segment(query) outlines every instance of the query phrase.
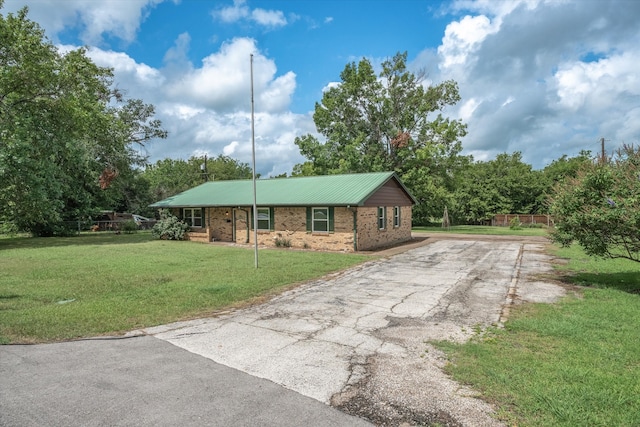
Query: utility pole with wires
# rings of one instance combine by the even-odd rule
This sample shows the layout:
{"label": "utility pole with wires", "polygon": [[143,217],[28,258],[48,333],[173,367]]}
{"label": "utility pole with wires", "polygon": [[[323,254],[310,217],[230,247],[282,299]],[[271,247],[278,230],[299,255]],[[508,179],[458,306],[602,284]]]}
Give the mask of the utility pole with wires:
{"label": "utility pole with wires", "polygon": [[601,161],[600,161],[603,165],[606,161],[605,144],[605,139],[603,136],[600,140],[601,144]]}

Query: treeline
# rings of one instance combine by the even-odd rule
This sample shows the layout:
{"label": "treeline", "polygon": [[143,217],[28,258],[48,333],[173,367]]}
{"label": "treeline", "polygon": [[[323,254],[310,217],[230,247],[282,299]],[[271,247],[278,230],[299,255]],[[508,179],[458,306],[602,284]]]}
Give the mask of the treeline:
{"label": "treeline", "polygon": [[[549,201],[555,185],[566,177],[573,177],[585,162],[592,163],[591,154],[586,151],[575,157],[562,156],[541,170],[534,170],[531,165],[523,162],[520,153],[500,154],[494,160],[473,162],[470,157],[465,157],[466,162],[460,162],[457,170],[450,170],[454,184],[451,191],[441,196],[441,202],[446,206],[451,220],[459,224],[480,224],[489,220],[493,215],[504,213],[527,214],[549,214]],[[192,157],[187,160],[167,158],[117,177],[105,191],[112,196],[102,198],[108,202],[95,209],[134,213],[152,218],[156,213],[148,205],[211,180],[251,179],[252,171],[250,165],[226,156],[220,155],[210,159],[204,156]],[[443,211],[433,209],[428,200],[420,200],[420,205],[415,208],[414,225],[428,224],[442,218]],[[412,193],[426,193],[425,189],[409,188]],[[291,176],[303,176],[293,172]]]}
{"label": "treeline", "polygon": [[137,213],[144,216],[153,217],[156,213],[148,206],[153,203],[184,191],[210,180],[252,179],[252,170],[249,164],[241,162],[223,155],[213,158],[208,158],[204,156],[193,156],[187,160],[167,158],[148,165],[143,169],[137,170],[130,186],[126,186],[118,203],[108,207],[112,210],[123,212]]}
{"label": "treeline", "polygon": [[[471,162],[457,171],[456,188],[449,194],[447,210],[451,219],[459,224],[480,224],[488,222],[494,214],[550,214],[550,197],[557,183],[561,182],[567,177],[573,177],[585,162],[591,163],[591,152],[584,151],[575,157],[563,156],[540,170],[534,170],[532,166],[522,161],[521,152],[499,154],[494,160]],[[424,216],[415,220],[425,225],[432,219]]]}

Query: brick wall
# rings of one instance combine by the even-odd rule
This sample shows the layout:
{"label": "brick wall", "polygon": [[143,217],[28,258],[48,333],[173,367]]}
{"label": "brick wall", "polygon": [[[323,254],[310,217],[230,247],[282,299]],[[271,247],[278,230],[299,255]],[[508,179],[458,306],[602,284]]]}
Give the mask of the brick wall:
{"label": "brick wall", "polygon": [[357,220],[358,228],[358,250],[362,251],[375,249],[406,241],[411,239],[411,206],[400,206],[400,227],[393,227],[393,207],[389,206],[386,210],[386,222],[384,230],[380,230],[378,224],[378,207],[362,207],[358,208],[358,216]]}
{"label": "brick wall", "polygon": [[[306,231],[306,207],[292,207],[290,208],[275,208],[274,217],[274,225],[275,231],[258,231],[258,245],[275,246],[279,243],[283,246],[287,247],[337,251],[354,251],[353,210],[339,206],[334,209],[334,233],[312,233]],[[411,206],[402,206],[401,211],[401,222],[400,227],[393,227],[393,207],[387,207],[387,223],[384,230],[378,230],[377,213],[377,207],[357,207],[358,250],[371,250],[376,248],[388,246],[411,239]],[[244,244],[247,240],[247,227],[244,213],[236,213],[236,242]],[[254,244],[254,233],[252,229],[249,233],[249,244]]]}
{"label": "brick wall", "polygon": [[230,242],[233,241],[232,209],[228,208],[207,208],[205,211],[205,223],[209,229],[210,233],[210,238],[216,241],[226,241]]}
{"label": "brick wall", "polygon": [[[336,207],[334,211],[334,233],[311,233],[306,231],[306,207],[276,207],[274,213],[275,231],[258,231],[258,245],[277,246],[278,242],[287,247],[339,251],[353,251],[353,213],[346,208]],[[238,212],[236,218],[236,242],[243,243],[247,240],[246,218],[243,212]],[[249,238],[249,244],[254,244],[254,231],[250,229]]]}

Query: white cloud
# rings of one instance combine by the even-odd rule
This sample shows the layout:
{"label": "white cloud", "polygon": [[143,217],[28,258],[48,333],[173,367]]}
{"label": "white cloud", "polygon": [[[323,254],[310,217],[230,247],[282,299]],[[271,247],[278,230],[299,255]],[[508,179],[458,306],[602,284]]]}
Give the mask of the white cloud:
{"label": "white cloud", "polygon": [[236,150],[239,146],[240,144],[239,142],[235,140],[228,144],[228,145],[224,146],[222,152],[225,156],[232,157],[235,155]]}
{"label": "white cloud", "polygon": [[178,68],[182,68],[182,66],[191,66],[188,57],[188,52],[191,40],[190,35],[186,32],[179,35],[174,44],[165,54],[163,60],[165,65],[172,66],[178,66]]}
{"label": "white cloud", "polygon": [[336,88],[340,86],[341,84],[341,82],[329,82],[327,85],[322,88],[322,92],[323,94],[329,90],[333,88]]}
{"label": "white cloud", "polygon": [[120,38],[125,41],[130,42],[134,40],[140,24],[146,17],[148,8],[152,7],[163,1],[161,0],[129,0],[125,2],[118,0],[102,0],[98,2],[84,2],[83,7],[80,12],[81,19],[85,27],[82,38],[85,43],[100,43],[102,35],[106,33]]}
{"label": "white cloud", "polygon": [[202,108],[195,108],[191,106],[187,105],[175,104],[165,104],[161,110],[161,113],[167,116],[174,117],[180,120],[186,121],[206,112],[206,110]]}
{"label": "white cloud", "polygon": [[144,89],[153,90],[159,87],[165,82],[165,78],[160,71],[142,63],[138,63],[132,58],[125,53],[121,52],[107,51],[97,48],[89,48],[87,54],[96,64],[100,66],[113,68],[118,77],[118,82],[128,82],[127,87],[139,87],[139,89]]}
{"label": "white cloud", "polygon": [[[81,30],[81,38],[84,43],[90,45],[102,45],[102,37],[106,34],[116,37],[126,42],[132,42],[135,38],[141,24],[147,17],[149,10],[165,0],[102,0],[98,1],[86,0],[67,0],[63,1],[47,0],[29,3],[29,17],[43,27],[49,35],[53,36],[65,28],[76,28]],[[25,5],[24,0],[6,0],[5,6],[8,11],[15,11]]]}
{"label": "white cloud", "polygon": [[466,16],[459,22],[453,22],[447,26],[442,45],[438,48],[438,52],[442,58],[441,67],[446,69],[455,65],[464,65],[469,59],[470,55],[476,51],[478,46],[485,38],[488,34],[495,33],[497,29],[486,16],[482,15],[474,17]]}
{"label": "white cloud", "polygon": [[[539,168],[564,154],[575,155],[582,149],[597,150],[596,143],[601,136],[607,138],[611,149],[624,142],[638,142],[639,132],[640,78],[635,64],[640,63],[640,29],[635,18],[640,15],[640,4],[636,2],[518,1],[454,1],[449,8],[464,15],[448,25],[438,50],[438,70],[432,77],[435,82],[453,78],[458,82],[462,101],[448,113],[468,123],[468,134],[463,140],[464,150],[479,160],[492,158],[500,152],[522,151],[524,160]],[[415,66],[428,65],[429,51],[419,54]]]}
{"label": "white cloud", "polygon": [[[164,158],[188,158],[195,155],[228,155],[244,163],[251,163],[250,66],[250,53],[254,53],[254,81],[256,120],[256,162],[259,173],[265,176],[291,172],[294,165],[304,161],[293,142],[296,136],[316,132],[311,116],[295,114],[288,111],[291,97],[296,87],[296,75],[290,71],[278,76],[274,61],[259,51],[253,39],[236,39],[223,44],[220,49],[204,58],[201,67],[195,69],[186,57],[190,36],[185,33],[178,37],[176,45],[165,54],[165,68],[157,69],[136,61],[124,53],[90,48],[87,54],[97,65],[113,68],[117,85],[129,98],[139,98],[156,106],[156,114],[169,134],[169,139],[148,143],[144,150],[152,162]],[[59,46],[60,50],[66,52],[76,48],[75,46]],[[175,73],[176,67],[183,70]]]}
{"label": "white cloud", "polygon": [[459,118],[466,122],[472,117],[473,113],[480,103],[477,99],[472,98],[462,103],[459,112]]}
{"label": "white cloud", "polygon": [[236,22],[249,16],[249,8],[245,5],[246,1],[244,0],[234,0],[233,6],[224,7],[214,12],[214,16],[219,18],[222,22],[231,23]]}
{"label": "white cloud", "polygon": [[237,38],[222,45],[220,51],[212,54],[203,59],[202,68],[193,69],[183,74],[180,79],[170,83],[168,93],[173,100],[184,102],[186,100],[197,105],[222,111],[231,111],[241,109],[248,111],[250,102],[250,54],[254,53],[254,91],[256,99],[255,105],[257,110],[275,112],[285,110],[289,105],[296,86],[295,75],[292,71],[276,78],[276,67],[274,62],[259,53],[254,40],[245,38]]}
{"label": "white cloud", "polygon": [[254,9],[251,14],[251,19],[260,25],[274,27],[287,25],[287,21],[282,11],[278,11],[259,9]]}
{"label": "white cloud", "polygon": [[297,135],[316,131],[310,115],[298,115],[287,111],[296,85],[296,76],[292,71],[278,77],[274,61],[260,53],[252,39],[236,39],[222,45],[220,50],[204,58],[200,68],[195,68],[189,63],[185,65],[189,34],[182,34],[175,45],[165,56],[165,60],[171,57],[173,66],[182,67],[186,72],[174,73],[171,67],[157,69],[138,63],[126,54],[93,48],[89,50],[89,55],[98,65],[113,67],[117,82],[130,97],[139,98],[156,105],[157,116],[169,132],[167,141],[157,141],[148,145],[147,152],[152,162],[166,157],[181,158],[205,154],[216,156],[222,153],[246,163],[251,161],[250,79],[250,53],[254,53],[254,87],[256,118],[256,152],[258,172],[265,176],[290,172],[294,165],[303,161],[293,141]]}
{"label": "white cloud", "polygon": [[266,27],[278,27],[287,25],[287,20],[282,11],[272,10],[267,10],[259,8],[251,10],[246,4],[246,0],[234,0],[233,5],[217,9],[211,14],[216,18],[225,23],[233,23],[245,20],[251,21]]}
{"label": "white cloud", "polygon": [[561,64],[555,76],[560,106],[574,112],[582,108],[600,109],[604,106],[609,107],[613,100],[617,100],[624,96],[633,96],[640,97],[640,77],[637,72],[637,65],[640,61],[640,49],[635,52],[628,52],[601,59],[596,62],[573,61],[569,63]]}

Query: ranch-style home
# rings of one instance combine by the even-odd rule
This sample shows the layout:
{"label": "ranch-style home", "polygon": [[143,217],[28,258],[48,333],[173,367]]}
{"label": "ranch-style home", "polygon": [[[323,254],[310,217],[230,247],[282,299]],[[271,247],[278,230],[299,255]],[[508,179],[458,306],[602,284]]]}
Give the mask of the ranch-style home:
{"label": "ranch-style home", "polygon": [[[342,251],[363,251],[394,245],[411,239],[412,206],[417,202],[394,172],[381,172],[256,180],[257,232],[259,245]],[[228,181],[211,181],[151,205],[156,208],[167,209],[190,225],[189,239],[202,242],[218,241],[254,244],[253,217],[254,192],[252,180],[232,180]]]}

